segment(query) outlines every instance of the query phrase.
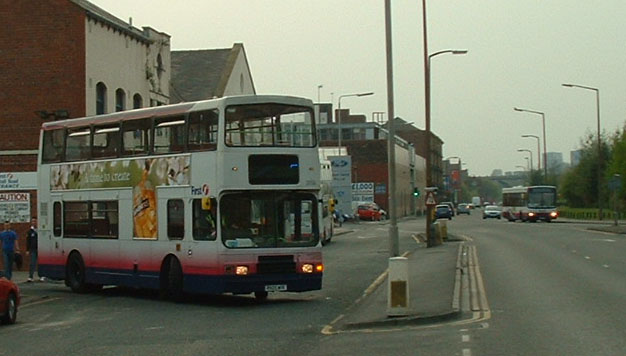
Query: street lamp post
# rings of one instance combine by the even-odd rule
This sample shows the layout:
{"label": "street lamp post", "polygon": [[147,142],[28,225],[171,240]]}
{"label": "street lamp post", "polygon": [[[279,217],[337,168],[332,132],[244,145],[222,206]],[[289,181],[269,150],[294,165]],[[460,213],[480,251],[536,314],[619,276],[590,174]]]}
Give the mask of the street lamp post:
{"label": "street lamp post", "polygon": [[341,128],[341,102],[342,98],[349,97],[359,97],[372,95],[375,93],[371,92],[362,92],[364,93],[360,93],[344,94],[339,96],[338,101],[337,121],[338,131],[338,155],[341,155],[341,139],[342,135]]}
{"label": "street lamp post", "polygon": [[532,113],[533,114],[541,115],[542,119],[543,137],[543,149],[544,151],[543,156],[544,176],[544,180],[547,180],[547,160],[546,139],[545,118],[545,113],[537,111],[526,109],[525,109],[514,107],[515,111]]}
{"label": "street lamp post", "polygon": [[[424,144],[426,170],[426,184],[429,188],[433,186],[432,177],[432,169],[431,138],[431,75],[430,71],[432,58],[438,55],[449,53],[455,55],[463,55],[467,53],[467,50],[442,50],[431,54],[427,54],[426,16],[425,0],[423,0],[423,24],[424,42],[425,64],[425,135]],[[426,224],[426,229],[427,245],[430,247],[435,245],[434,238],[431,234],[430,227],[432,223],[432,206],[427,205]]]}
{"label": "street lamp post", "polygon": [[391,7],[391,0],[385,0],[385,37],[386,75],[387,93],[388,125],[387,151],[388,159],[388,195],[389,229],[389,253],[392,258],[399,256],[399,233],[397,225],[396,193],[395,140],[395,126],[393,72],[392,28]]}
{"label": "street lamp post", "polygon": [[596,92],[596,106],[597,128],[598,163],[597,194],[599,215],[599,219],[602,220],[602,201],[601,197],[602,179],[602,174],[601,170],[603,159],[601,144],[600,117],[599,88],[590,87],[581,85],[573,84],[562,84],[562,86],[572,88],[577,88],[594,91]]}
{"label": "street lamp post", "polygon": [[323,84],[321,84],[317,86],[318,98],[317,102],[320,103],[320,91],[322,87],[323,89]]}
{"label": "street lamp post", "polygon": [[532,171],[533,164],[532,157],[532,151],[528,149],[519,149],[516,151],[521,152],[527,152],[529,153],[530,167],[530,171]]}
{"label": "street lamp post", "polygon": [[540,139],[538,136],[534,135],[523,135],[520,137],[527,138],[534,138],[537,140],[538,154],[537,152],[538,158],[538,164],[537,169],[540,170],[540,161],[541,163],[540,154],[541,150],[540,149]]}

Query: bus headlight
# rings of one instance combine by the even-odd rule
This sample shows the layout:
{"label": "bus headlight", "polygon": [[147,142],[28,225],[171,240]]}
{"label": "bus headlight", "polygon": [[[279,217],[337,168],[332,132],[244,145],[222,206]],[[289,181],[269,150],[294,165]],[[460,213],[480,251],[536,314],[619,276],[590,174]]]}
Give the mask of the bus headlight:
{"label": "bus headlight", "polygon": [[236,266],[235,270],[235,274],[238,275],[247,275],[248,273],[248,266],[242,265],[238,265],[240,266]]}
{"label": "bus headlight", "polygon": [[554,211],[550,213],[550,216],[554,218],[557,217],[557,212]]}
{"label": "bus headlight", "polygon": [[314,265],[312,264],[303,264],[301,268],[302,272],[305,273],[313,273],[314,269]]}
{"label": "bus headlight", "polygon": [[529,211],[528,216],[531,217],[535,216],[535,213],[531,212],[530,213]]}
{"label": "bus headlight", "polygon": [[321,264],[314,264],[306,263],[301,266],[301,269],[302,273],[310,274],[313,273],[319,273],[323,272],[323,265]]}

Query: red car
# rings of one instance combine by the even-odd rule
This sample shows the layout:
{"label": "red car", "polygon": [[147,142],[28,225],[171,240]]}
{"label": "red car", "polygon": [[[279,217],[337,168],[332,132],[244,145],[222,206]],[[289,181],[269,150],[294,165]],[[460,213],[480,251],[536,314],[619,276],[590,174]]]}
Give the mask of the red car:
{"label": "red car", "polygon": [[358,205],[357,212],[359,219],[377,221],[381,220],[382,216],[383,215],[379,206],[375,203],[368,203],[366,204],[362,204]]}
{"label": "red car", "polygon": [[0,322],[3,324],[11,324],[15,323],[17,315],[18,307],[20,303],[20,295],[18,286],[13,282],[9,280],[4,277],[0,277]]}

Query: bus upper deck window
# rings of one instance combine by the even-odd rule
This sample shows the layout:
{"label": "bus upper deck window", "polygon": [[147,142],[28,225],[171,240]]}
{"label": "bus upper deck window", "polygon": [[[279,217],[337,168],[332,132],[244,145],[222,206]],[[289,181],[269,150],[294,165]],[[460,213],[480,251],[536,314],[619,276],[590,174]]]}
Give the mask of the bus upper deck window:
{"label": "bus upper deck window", "polygon": [[51,130],[43,132],[43,143],[42,162],[44,163],[57,162],[61,161],[64,145],[65,133],[63,129],[59,129],[57,130]]}
{"label": "bus upper deck window", "polygon": [[217,141],[218,115],[218,110],[207,110],[205,111],[191,112],[188,119],[189,124],[188,127],[188,147],[190,151],[215,150]]}

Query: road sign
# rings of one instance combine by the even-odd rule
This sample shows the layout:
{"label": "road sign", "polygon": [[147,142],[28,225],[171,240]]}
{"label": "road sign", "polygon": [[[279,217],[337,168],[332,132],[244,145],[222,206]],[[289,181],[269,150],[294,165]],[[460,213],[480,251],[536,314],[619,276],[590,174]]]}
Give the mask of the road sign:
{"label": "road sign", "polygon": [[426,200],[425,204],[428,206],[432,206],[436,205],[436,201],[434,197],[434,192],[430,191],[428,191],[426,195]]}

